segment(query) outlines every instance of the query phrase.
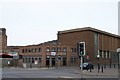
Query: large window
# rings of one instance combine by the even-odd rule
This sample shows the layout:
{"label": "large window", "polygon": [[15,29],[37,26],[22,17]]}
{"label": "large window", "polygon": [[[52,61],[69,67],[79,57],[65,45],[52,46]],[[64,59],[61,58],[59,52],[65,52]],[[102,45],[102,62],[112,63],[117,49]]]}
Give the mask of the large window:
{"label": "large window", "polygon": [[35,52],[35,51],[32,47],[31,52]]}
{"label": "large window", "polygon": [[111,53],[109,51],[109,58],[111,58]]}
{"label": "large window", "polygon": [[26,54],[28,51],[26,48],[25,50]]}
{"label": "large window", "polygon": [[28,48],[28,52],[31,52],[30,48],[29,50]]}
{"label": "large window", "polygon": [[102,50],[100,50],[100,58],[102,58]]}
{"label": "large window", "polygon": [[31,58],[29,58],[28,60],[29,64],[31,62]]}
{"label": "large window", "polygon": [[32,58],[32,63],[34,63],[34,58]]}
{"label": "large window", "polygon": [[52,46],[52,50],[50,51],[55,52],[56,51],[54,46],[53,48]]}
{"label": "large window", "polygon": [[67,48],[65,47],[61,50],[64,52],[68,51],[67,50]]}
{"label": "large window", "polygon": [[35,48],[35,52],[37,52],[37,48]]}
{"label": "large window", "polygon": [[41,63],[41,58],[39,58],[39,63]]}
{"label": "large window", "polygon": [[106,51],[104,51],[104,58],[106,58]]}
{"label": "large window", "polygon": [[40,49],[39,47],[38,52],[41,52],[41,48]]}
{"label": "large window", "polygon": [[109,60],[109,51],[107,51],[107,57]]}
{"label": "large window", "polygon": [[25,63],[25,58],[23,58],[23,63]]}
{"label": "large window", "polygon": [[75,57],[71,57],[71,63],[76,63],[76,58]]}
{"label": "large window", "polygon": [[22,49],[22,53],[24,53],[24,49]]}
{"label": "large window", "polygon": [[28,62],[28,58],[26,58],[25,62],[27,63]]}
{"label": "large window", "polygon": [[61,50],[61,48],[59,47],[57,47],[57,52],[60,52]]}
{"label": "large window", "polygon": [[98,52],[98,33],[95,33],[94,36],[94,47],[95,45],[94,49],[94,53],[95,57],[97,56]]}

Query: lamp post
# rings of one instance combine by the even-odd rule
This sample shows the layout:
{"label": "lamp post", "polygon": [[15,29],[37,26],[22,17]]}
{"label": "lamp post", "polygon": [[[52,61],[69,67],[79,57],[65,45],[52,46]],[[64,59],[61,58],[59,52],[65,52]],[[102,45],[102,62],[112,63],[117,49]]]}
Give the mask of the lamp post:
{"label": "lamp post", "polygon": [[99,72],[100,66],[99,62],[99,58],[100,56],[98,53],[97,57],[98,61],[98,74]]}

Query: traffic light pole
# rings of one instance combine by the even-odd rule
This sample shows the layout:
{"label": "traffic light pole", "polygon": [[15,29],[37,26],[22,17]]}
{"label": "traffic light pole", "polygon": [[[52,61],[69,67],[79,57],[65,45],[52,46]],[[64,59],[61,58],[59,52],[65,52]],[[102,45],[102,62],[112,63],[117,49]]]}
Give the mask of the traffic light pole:
{"label": "traffic light pole", "polygon": [[83,56],[81,56],[81,72],[83,69]]}
{"label": "traffic light pole", "polygon": [[82,75],[83,67],[83,56],[81,54],[81,79],[82,77],[83,73]]}

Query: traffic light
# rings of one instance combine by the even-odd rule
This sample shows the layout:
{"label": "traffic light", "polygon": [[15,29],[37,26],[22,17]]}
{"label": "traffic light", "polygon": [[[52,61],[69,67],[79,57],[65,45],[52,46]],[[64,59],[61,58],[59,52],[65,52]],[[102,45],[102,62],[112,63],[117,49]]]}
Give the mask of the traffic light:
{"label": "traffic light", "polygon": [[77,51],[79,55],[80,56],[84,56],[85,54],[85,42],[81,42],[77,43]]}

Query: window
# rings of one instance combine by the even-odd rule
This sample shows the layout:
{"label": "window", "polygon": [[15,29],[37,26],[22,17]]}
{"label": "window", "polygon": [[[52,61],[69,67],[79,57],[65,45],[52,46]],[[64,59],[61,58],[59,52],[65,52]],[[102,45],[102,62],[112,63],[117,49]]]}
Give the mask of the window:
{"label": "window", "polygon": [[107,57],[109,60],[109,51],[107,51]]}
{"label": "window", "polygon": [[77,50],[78,49],[74,48],[74,52],[77,52]]}
{"label": "window", "polygon": [[32,47],[31,52],[34,52],[34,49]]}
{"label": "window", "polygon": [[109,60],[111,57],[111,53],[109,51]]}
{"label": "window", "polygon": [[28,62],[30,63],[31,62],[31,58],[29,58]]}
{"label": "window", "polygon": [[61,48],[59,46],[57,49],[57,52],[60,52],[61,50]]}
{"label": "window", "polygon": [[106,58],[106,51],[104,51],[104,58]]}
{"label": "window", "polygon": [[29,52],[31,52],[30,48],[28,51]]}
{"label": "window", "polygon": [[98,51],[98,33],[95,33],[94,36],[94,45],[95,49],[94,47],[94,54],[96,58]]}
{"label": "window", "polygon": [[64,47],[62,51],[65,52],[68,50]]}
{"label": "window", "polygon": [[76,52],[76,48],[71,48],[71,52]]}
{"label": "window", "polygon": [[39,58],[39,63],[41,63],[41,58]]}
{"label": "window", "polygon": [[28,62],[27,57],[25,61],[27,63]]}
{"label": "window", "polygon": [[74,63],[73,56],[71,59],[71,63]]}
{"label": "window", "polygon": [[25,50],[26,54],[28,51],[26,48]]}
{"label": "window", "polygon": [[37,58],[34,59],[37,60]]}
{"label": "window", "polygon": [[102,58],[102,50],[100,50],[100,58]]}
{"label": "window", "polygon": [[76,58],[75,57],[71,57],[71,63],[75,63],[76,62]]}
{"label": "window", "polygon": [[34,63],[34,58],[32,58],[32,63]]}
{"label": "window", "polygon": [[73,48],[71,48],[71,52],[73,52]]}
{"label": "window", "polygon": [[39,47],[38,52],[41,52],[41,48],[40,49]]}
{"label": "window", "polygon": [[35,48],[35,52],[37,52],[37,48]]}
{"label": "window", "polygon": [[22,53],[24,53],[24,49],[22,49]]}
{"label": "window", "polygon": [[52,47],[52,50],[50,51],[55,52],[55,47]]}
{"label": "window", "polygon": [[46,52],[50,52],[50,48],[48,47],[47,46]]}

